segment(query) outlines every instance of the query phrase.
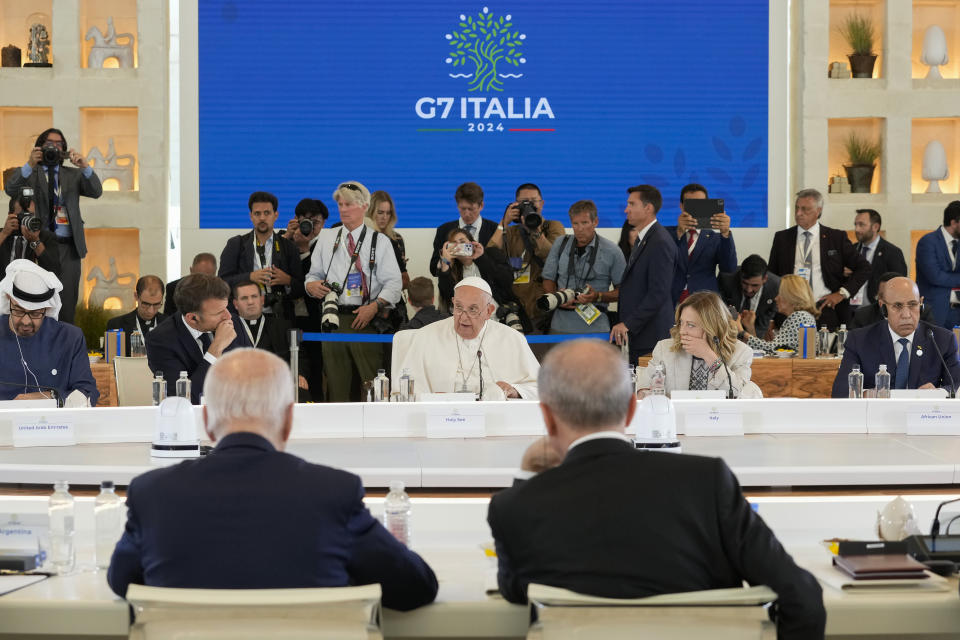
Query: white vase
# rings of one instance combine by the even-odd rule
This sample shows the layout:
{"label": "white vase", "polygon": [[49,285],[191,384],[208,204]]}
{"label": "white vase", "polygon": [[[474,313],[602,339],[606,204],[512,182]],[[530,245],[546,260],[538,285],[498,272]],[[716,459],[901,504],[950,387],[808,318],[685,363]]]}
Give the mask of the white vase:
{"label": "white vase", "polygon": [[930,67],[926,78],[931,79],[940,79],[942,76],[939,70],[939,66],[948,63],[947,43],[945,34],[942,28],[936,25],[929,26],[925,33],[920,61]]}
{"label": "white vase", "polygon": [[946,179],[949,175],[946,153],[944,146],[938,140],[933,140],[927,144],[924,151],[922,169],[922,178],[930,182],[925,193],[942,193],[938,181]]}

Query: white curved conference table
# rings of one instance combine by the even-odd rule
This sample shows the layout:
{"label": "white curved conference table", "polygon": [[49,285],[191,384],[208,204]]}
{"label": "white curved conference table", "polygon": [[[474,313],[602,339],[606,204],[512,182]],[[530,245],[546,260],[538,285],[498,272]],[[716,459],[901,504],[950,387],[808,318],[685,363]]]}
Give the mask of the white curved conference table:
{"label": "white curved conference table", "polygon": [[[724,457],[744,487],[953,485],[960,483],[960,426],[952,426],[954,416],[960,424],[960,403],[949,400],[888,400],[766,399],[725,401],[675,400],[679,433],[705,433],[680,436],[684,453]],[[526,445],[545,431],[537,402],[444,403],[302,404],[295,407],[294,427],[288,450],[309,460],[358,473],[367,487],[384,487],[397,478],[415,489],[497,488],[510,485]],[[155,407],[76,409],[0,408],[0,484],[50,484],[61,478],[73,484],[90,485],[108,479],[125,486],[134,476],[171,461],[151,458],[149,445],[154,433]],[[74,425],[76,445],[14,447],[12,435],[15,425],[53,419]],[[472,438],[453,430],[439,438],[429,425],[453,412],[474,417]],[[702,424],[709,415],[722,417],[725,425],[741,424],[743,435],[718,435]],[[932,427],[913,426],[919,414],[934,415],[941,420]]]}

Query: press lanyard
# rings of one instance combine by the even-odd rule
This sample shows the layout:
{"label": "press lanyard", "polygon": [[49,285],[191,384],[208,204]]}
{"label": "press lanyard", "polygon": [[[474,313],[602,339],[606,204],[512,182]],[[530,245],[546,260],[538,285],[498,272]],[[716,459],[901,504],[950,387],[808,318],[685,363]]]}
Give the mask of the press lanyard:
{"label": "press lanyard", "polygon": [[249,327],[249,323],[245,320],[242,321],[242,324],[252,344],[255,349],[257,347],[262,335],[265,324],[265,318],[262,314],[258,326],[258,331],[255,339]]}
{"label": "press lanyard", "polygon": [[598,251],[599,236],[595,233],[594,239],[590,247],[590,255],[585,276],[581,279],[575,268],[575,259],[576,241],[570,248],[569,255],[568,270],[566,280],[566,287],[569,288],[569,281],[572,274],[575,278],[575,285],[578,290],[582,287],[585,282],[589,280],[593,270]]}
{"label": "press lanyard", "polygon": [[[259,270],[267,267],[266,248],[267,242],[260,246],[257,241],[255,232],[253,237],[254,257],[254,262],[255,270]],[[274,234],[273,241],[273,251],[279,254],[280,251],[279,242]],[[270,292],[273,288],[269,285],[260,285],[261,289]],[[273,254],[272,252],[270,261],[272,265]]]}
{"label": "press lanyard", "polygon": [[[364,225],[349,262],[348,270],[344,277],[344,282],[351,272],[355,264],[365,238],[367,227]],[[330,271],[334,257],[340,245],[344,229],[344,227],[341,227],[335,240],[326,271],[327,279],[329,279]]]}

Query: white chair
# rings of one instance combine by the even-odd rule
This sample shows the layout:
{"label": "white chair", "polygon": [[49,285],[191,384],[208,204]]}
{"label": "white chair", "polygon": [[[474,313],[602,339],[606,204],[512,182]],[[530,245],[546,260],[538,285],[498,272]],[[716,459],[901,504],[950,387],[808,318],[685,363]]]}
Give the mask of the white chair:
{"label": "white chair", "polygon": [[392,342],[391,369],[391,380],[398,381],[402,372],[400,366],[404,359],[414,335],[417,329],[408,329],[406,330],[395,332]]}
{"label": "white chair", "polygon": [[528,598],[537,615],[537,621],[531,624],[527,640],[611,640],[647,638],[659,640],[674,640],[707,637],[711,640],[766,640],[776,638],[776,627],[769,619],[764,605],[776,600],[776,594],[767,587],[734,588],[661,595],[637,599],[616,599],[587,596],[563,589],[535,584],[528,586]]}
{"label": "white chair", "polygon": [[266,638],[273,640],[325,639],[333,640],[382,640],[379,623],[380,584],[335,588],[228,590],[159,588],[130,584],[125,598],[133,607],[135,619],[129,635],[130,640],[260,640]]}
{"label": "white chair", "polygon": [[149,406],[153,405],[152,388],[153,373],[150,371],[146,357],[118,357],[114,358],[114,369],[116,381],[118,406]]}

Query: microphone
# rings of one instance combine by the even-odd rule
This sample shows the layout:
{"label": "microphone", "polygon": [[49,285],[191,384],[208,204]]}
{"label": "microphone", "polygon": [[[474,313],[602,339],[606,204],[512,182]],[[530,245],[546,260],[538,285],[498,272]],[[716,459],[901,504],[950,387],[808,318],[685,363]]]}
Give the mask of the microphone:
{"label": "microphone", "polygon": [[480,391],[478,401],[482,400],[483,394],[483,388],[482,365],[482,352],[479,348],[477,352],[478,373],[480,380]]}
{"label": "microphone", "polygon": [[935,551],[935,542],[936,538],[939,533],[940,526],[939,515],[943,506],[953,503],[960,502],[960,497],[942,502],[937,507],[931,528],[931,545],[930,550],[931,552]]}
{"label": "microphone", "polygon": [[944,371],[950,382],[949,394],[949,398],[953,399],[956,397],[955,384],[951,373],[946,363],[940,348],[934,337],[934,333],[932,328],[928,328],[925,335],[931,340],[942,364]]}
{"label": "microphone", "polygon": [[32,389],[44,392],[50,393],[51,397],[57,401],[57,406],[62,408],[63,404],[62,399],[58,397],[58,393],[56,389],[52,387],[38,385],[0,381],[0,386],[11,387],[23,389]]}
{"label": "microphone", "polygon": [[728,380],[728,392],[727,399],[734,399],[734,395],[732,387],[732,380],[730,377],[729,369],[720,349],[720,340],[718,336],[713,336],[713,340],[714,344],[717,348],[718,357],[719,357],[724,367]]}

